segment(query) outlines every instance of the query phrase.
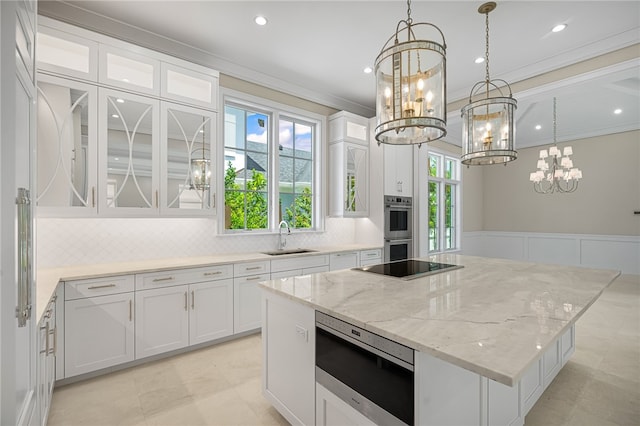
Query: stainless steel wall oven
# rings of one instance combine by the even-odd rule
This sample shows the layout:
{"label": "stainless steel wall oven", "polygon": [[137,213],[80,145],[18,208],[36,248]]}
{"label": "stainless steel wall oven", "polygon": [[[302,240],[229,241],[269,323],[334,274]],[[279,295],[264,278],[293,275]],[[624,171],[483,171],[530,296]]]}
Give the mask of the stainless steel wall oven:
{"label": "stainless steel wall oven", "polygon": [[385,195],[384,198],[385,227],[384,232],[384,239],[405,239],[412,238],[412,197],[407,197],[393,196]]}
{"label": "stainless steel wall oven", "polygon": [[320,312],[316,312],[316,381],[351,406],[376,423],[383,425],[414,425],[414,351],[410,348]]}

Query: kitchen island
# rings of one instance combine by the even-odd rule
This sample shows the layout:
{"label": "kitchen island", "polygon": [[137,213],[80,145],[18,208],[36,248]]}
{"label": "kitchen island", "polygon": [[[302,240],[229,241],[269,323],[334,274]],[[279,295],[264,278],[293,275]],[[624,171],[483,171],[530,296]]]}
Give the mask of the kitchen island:
{"label": "kitchen island", "polygon": [[360,402],[347,403],[316,382],[316,311],[410,348],[414,351],[414,424],[522,424],[525,415],[574,351],[574,323],[616,278],[620,272],[457,255],[440,255],[423,259],[462,266],[463,268],[408,280],[353,270],[331,272],[263,282],[263,327],[264,363],[263,388],[265,396],[293,424],[329,424],[351,420],[354,424],[371,422],[370,417],[353,408]]}

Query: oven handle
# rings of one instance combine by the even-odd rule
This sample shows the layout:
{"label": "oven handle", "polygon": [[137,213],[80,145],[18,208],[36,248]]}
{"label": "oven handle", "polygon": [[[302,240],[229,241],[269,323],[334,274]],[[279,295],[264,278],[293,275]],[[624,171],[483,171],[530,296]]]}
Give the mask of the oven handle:
{"label": "oven handle", "polygon": [[385,208],[389,210],[412,210],[412,206],[398,205],[400,206],[390,205],[385,205]]}
{"label": "oven handle", "polygon": [[385,242],[390,243],[412,243],[413,239],[409,238],[410,239],[384,239]]}
{"label": "oven handle", "polygon": [[320,328],[333,335],[339,338],[355,345],[365,350],[375,354],[380,357],[413,372],[415,367],[413,365],[402,360],[394,357],[374,347],[361,342],[360,341],[349,336],[337,332],[331,328],[323,324],[316,322],[316,327]]}

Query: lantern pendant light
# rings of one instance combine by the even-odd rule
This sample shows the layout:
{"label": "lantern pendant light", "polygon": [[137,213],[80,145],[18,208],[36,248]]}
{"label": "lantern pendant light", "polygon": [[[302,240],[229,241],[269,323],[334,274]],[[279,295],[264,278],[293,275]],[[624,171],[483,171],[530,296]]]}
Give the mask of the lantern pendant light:
{"label": "lantern pendant light", "polygon": [[[485,80],[475,84],[471,91],[468,104],[461,109],[463,132],[462,138],[463,152],[461,163],[469,165],[505,164],[516,159],[517,155],[515,148],[515,121],[514,114],[517,107],[517,102],[512,96],[511,88],[506,81],[497,79],[491,81],[489,73],[489,19],[488,14],[496,8],[496,2],[488,2],[479,7],[478,12],[485,15],[486,29],[486,46],[485,55],[486,73]],[[502,83],[509,96],[504,95],[502,90],[497,83]],[[494,96],[490,96],[492,91]]]}
{"label": "lantern pendant light", "polygon": [[[438,27],[429,23],[413,23],[411,16],[411,1],[407,0],[407,19],[398,22],[395,33],[387,40],[375,62],[376,86],[376,113],[377,125],[375,131],[375,139],[380,143],[399,145],[420,144],[442,138],[446,135],[446,63],[445,54],[446,48],[443,34]],[[439,42],[417,38],[416,33],[431,31],[443,39]]]}
{"label": "lantern pendant light", "polygon": [[205,128],[206,123],[204,116],[201,130],[202,134],[202,148],[194,150],[191,154],[191,189],[195,189],[203,191],[210,189],[211,172],[209,154],[208,156],[209,151],[206,147]]}

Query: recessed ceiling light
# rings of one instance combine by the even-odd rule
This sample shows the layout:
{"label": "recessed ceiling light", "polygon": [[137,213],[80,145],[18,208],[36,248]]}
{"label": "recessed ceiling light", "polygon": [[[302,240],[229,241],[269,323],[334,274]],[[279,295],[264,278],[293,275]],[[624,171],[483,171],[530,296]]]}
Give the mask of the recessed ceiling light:
{"label": "recessed ceiling light", "polygon": [[565,30],[567,26],[567,24],[558,24],[552,28],[552,32],[556,33]]}
{"label": "recessed ceiling light", "polygon": [[120,98],[117,98],[116,101],[118,103],[123,103],[125,102],[124,99]]}
{"label": "recessed ceiling light", "polygon": [[363,71],[365,72],[363,73],[369,74],[373,72],[371,71],[373,71],[371,67],[365,67]]}
{"label": "recessed ceiling light", "polygon": [[620,114],[622,113],[622,109],[618,108],[614,110],[614,114]]}
{"label": "recessed ceiling light", "polygon": [[475,59],[475,63],[478,64],[482,63],[486,60],[482,57],[479,57]]}
{"label": "recessed ceiling light", "polygon": [[131,81],[129,79],[125,78],[123,78],[122,81],[126,83],[128,83]]}
{"label": "recessed ceiling light", "polygon": [[116,161],[119,161],[119,157],[114,157],[115,162]]}
{"label": "recessed ceiling light", "polygon": [[267,20],[264,16],[259,15],[254,18],[255,23],[260,26],[262,26],[266,25],[268,21]]}
{"label": "recessed ceiling light", "polygon": [[536,131],[537,130],[539,130],[543,127],[542,126],[538,124],[538,125],[535,126]]}
{"label": "recessed ceiling light", "polygon": [[112,114],[111,117],[114,118],[119,118],[119,115],[116,114]]}

